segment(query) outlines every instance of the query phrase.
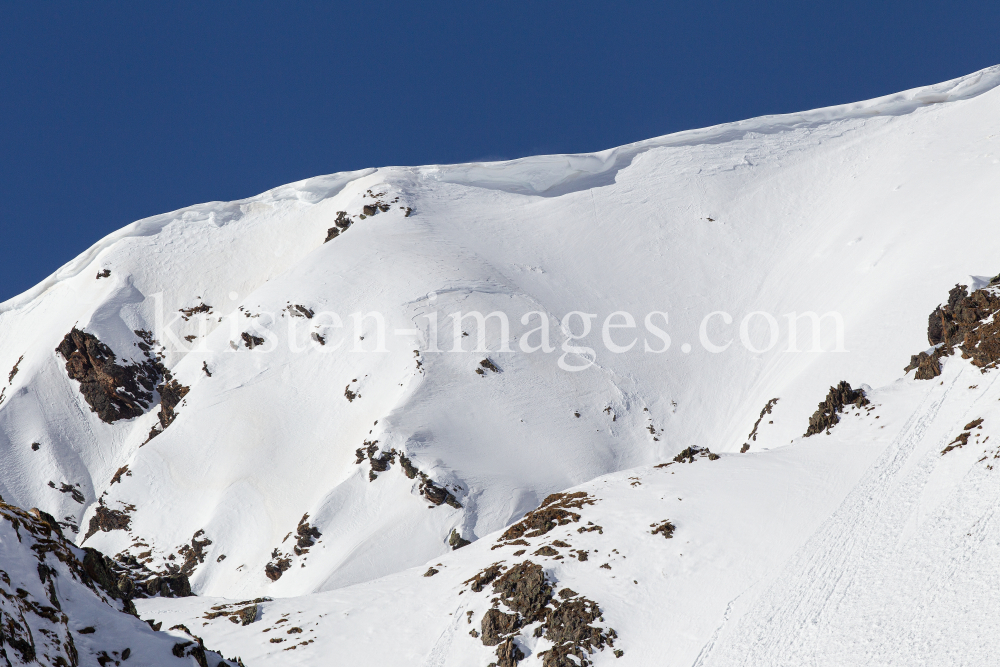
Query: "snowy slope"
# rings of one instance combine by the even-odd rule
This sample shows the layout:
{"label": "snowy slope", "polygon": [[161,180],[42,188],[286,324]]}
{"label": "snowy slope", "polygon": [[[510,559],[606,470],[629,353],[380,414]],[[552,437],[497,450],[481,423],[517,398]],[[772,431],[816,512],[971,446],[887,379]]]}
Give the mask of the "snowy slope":
{"label": "snowy slope", "polygon": [[[156,571],[184,566],[199,596],[275,597],[274,609],[333,617],[375,595],[398,603],[415,655],[461,661],[465,648],[423,646],[455,606],[450,591],[490,557],[487,539],[449,555],[451,530],[470,540],[494,535],[553,493],[574,487],[609,494],[587,510],[599,518],[664,513],[635,494],[705,497],[704,516],[690,516],[709,564],[662,574],[648,600],[684,600],[664,613],[675,630],[665,634],[658,619],[629,621],[628,656],[661,655],[668,640],[678,661],[787,650],[811,603],[821,615],[825,599],[863,609],[872,597],[790,599],[813,588],[776,583],[778,568],[788,567],[785,583],[813,578],[818,568],[861,568],[862,548],[833,563],[820,557],[840,535],[823,522],[845,521],[861,545],[899,526],[895,499],[857,524],[874,469],[898,482],[900,458],[924,456],[929,436],[909,434],[904,424],[932,387],[891,388],[911,354],[925,348],[927,316],[957,281],[979,287],[998,271],[991,239],[1000,209],[1000,67],[953,81],[862,103],[681,133],[591,155],[545,156],[501,163],[368,170],[304,180],[240,202],[204,204],[135,223],[103,240],[28,293],[0,305],[0,368],[12,370],[0,404],[0,494],[18,505],[49,510],[82,542],[109,554],[130,553]],[[131,418],[106,422],[91,408],[56,348],[74,328],[108,346],[119,366],[143,365],[160,386]],[[820,453],[794,445],[829,386],[841,380],[874,386],[893,426],[876,432],[839,425]],[[661,557],[640,539],[676,546],[686,528],[679,505],[663,517],[679,525],[672,543],[639,535],[621,518],[621,544],[635,551],[635,581]],[[623,619],[635,596],[591,576],[567,574],[572,586]],[[838,351],[831,319],[824,320],[818,352],[805,318],[790,349],[788,313],[841,314],[845,349]],[[449,314],[506,312],[511,326],[506,341],[492,319],[480,352],[475,322],[462,320],[456,344]],[[686,466],[684,474],[650,468],[690,446],[706,446],[724,457]],[[559,324],[572,311],[596,314],[589,336],[573,342]],[[601,335],[607,317],[618,310],[633,315],[637,328],[610,330],[611,343],[635,348],[616,354]],[[358,625],[324,626],[324,637],[363,636],[373,619],[355,613]],[[398,642],[371,640],[341,651],[390,651],[385,660],[402,660]],[[168,416],[157,404],[169,378],[187,389]],[[204,601],[153,602],[152,614],[186,614]],[[536,311],[546,314],[553,352],[523,350],[540,342]],[[741,321],[755,311],[775,317],[778,336],[769,350],[765,316],[753,316],[741,341]],[[248,630],[223,621],[218,640],[240,644]],[[840,628],[815,645],[818,661],[829,657]],[[384,352],[373,316],[356,328],[353,313],[384,317]],[[462,563],[424,581],[427,562]],[[669,349],[644,318],[656,311],[652,323],[669,333]],[[319,642],[285,654],[303,661]],[[794,515],[787,523],[762,519],[776,512]],[[405,613],[435,619],[407,624]]]}
{"label": "snowy slope", "polygon": [[[315,665],[325,656],[340,655],[344,664],[483,665],[497,658],[468,630],[478,630],[491,599],[489,588],[477,595],[464,582],[495,562],[511,566],[526,559],[542,565],[557,589],[568,588],[599,603],[605,623],[617,631],[615,646],[625,654],[616,661],[610,648],[593,654],[595,664],[640,665],[990,664],[1000,645],[996,627],[1000,524],[995,511],[1000,499],[993,462],[998,454],[996,372],[985,375],[962,360],[948,360],[940,383],[907,378],[870,392],[871,409],[849,410],[828,434],[799,439],[790,447],[659,467],[646,466],[602,477],[570,490],[587,492],[596,502],[580,510],[581,518],[528,541],[530,546],[503,546],[499,532],[418,568],[335,591],[262,604],[261,621],[245,627],[202,617],[222,599],[194,598],[139,601],[140,614],[169,624],[185,618],[214,645],[241,652],[248,662]],[[984,418],[978,439],[987,443],[940,453],[972,418]],[[531,625],[517,637],[530,663],[552,643],[534,638]],[[677,527],[669,541],[650,529],[666,519]],[[286,630],[298,626],[312,643],[287,651],[299,639]],[[558,541],[558,558],[534,555],[538,548]],[[583,563],[573,556],[578,548],[591,552]],[[603,532],[577,532],[591,522]],[[440,572],[424,578],[429,564]]]}

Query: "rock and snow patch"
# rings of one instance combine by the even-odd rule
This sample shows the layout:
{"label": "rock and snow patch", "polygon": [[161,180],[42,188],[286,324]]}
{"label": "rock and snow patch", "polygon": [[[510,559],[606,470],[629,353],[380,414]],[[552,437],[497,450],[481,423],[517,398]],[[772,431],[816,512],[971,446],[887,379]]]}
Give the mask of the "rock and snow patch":
{"label": "rock and snow patch", "polygon": [[132,600],[133,582],[127,575],[116,572],[105,557],[91,549],[79,549],[64,539],[59,526],[51,516],[36,509],[29,512],[0,501],[0,654],[8,665],[38,664],[65,667],[84,665],[135,664],[165,666],[197,664],[202,667],[228,666],[242,663],[222,659],[220,655],[207,649],[200,639],[156,631],[137,617]]}

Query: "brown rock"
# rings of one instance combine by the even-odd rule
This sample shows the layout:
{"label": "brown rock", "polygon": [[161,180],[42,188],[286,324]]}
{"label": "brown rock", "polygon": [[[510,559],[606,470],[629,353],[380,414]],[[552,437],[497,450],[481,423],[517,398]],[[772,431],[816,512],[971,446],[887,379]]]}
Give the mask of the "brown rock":
{"label": "brown rock", "polygon": [[854,390],[848,382],[842,381],[835,387],[831,387],[826,399],[818,405],[818,410],[809,418],[809,425],[803,437],[808,437],[828,430],[840,421],[838,413],[842,412],[845,406],[851,405],[858,407],[869,405],[869,401],[862,390]]}
{"label": "brown rock", "polygon": [[79,381],[81,393],[88,404],[101,420],[110,423],[122,419],[128,419],[140,416],[148,409],[153,398],[152,392],[162,373],[162,366],[157,362],[149,360],[140,364],[118,365],[113,351],[93,335],[74,328],[64,338],[56,350],[66,361],[65,367],[70,379]]}
{"label": "brown rock", "polygon": [[594,500],[585,492],[576,492],[568,494],[564,493],[553,494],[547,497],[538,508],[530,512],[520,521],[514,524],[502,535],[501,539],[505,541],[513,540],[523,537],[535,537],[545,534],[558,525],[565,525],[579,520],[581,515],[572,509],[580,509],[586,504],[594,504]]}
{"label": "brown rock", "polygon": [[484,616],[481,623],[481,640],[484,645],[489,646],[495,646],[499,644],[504,640],[506,635],[510,635],[520,628],[519,617],[515,614],[507,614],[495,609],[489,609]]}
{"label": "brown rock", "polygon": [[130,518],[127,513],[120,511],[110,509],[102,505],[99,505],[90,520],[88,530],[84,538],[85,541],[99,530],[103,532],[110,532],[114,530],[127,530],[130,523]]}
{"label": "brown rock", "polygon": [[514,643],[512,639],[508,639],[499,646],[496,651],[498,659],[497,663],[497,667],[515,667],[519,661],[524,659],[524,654]]}
{"label": "brown rock", "polygon": [[956,285],[949,293],[948,303],[939,306],[929,315],[927,335],[929,344],[937,348],[930,354],[923,352],[912,356],[906,372],[916,369],[915,379],[930,379],[941,374],[940,359],[951,355],[956,347],[962,354],[963,358],[971,359],[973,364],[981,368],[994,367],[1000,360],[1000,317],[993,316],[1000,311],[1000,290],[996,289],[1000,282],[995,277],[988,287],[976,290],[969,295],[966,285]]}
{"label": "brown rock", "polygon": [[529,561],[525,561],[512,567],[493,583],[493,590],[501,599],[508,608],[522,615],[525,619],[526,623],[530,623],[541,618],[545,606],[552,597],[553,591],[547,581],[543,570],[540,566]]}
{"label": "brown rock", "polygon": [[474,592],[481,592],[485,586],[493,582],[502,572],[502,567],[495,563],[482,571],[463,583],[466,584],[471,584],[470,589]]}

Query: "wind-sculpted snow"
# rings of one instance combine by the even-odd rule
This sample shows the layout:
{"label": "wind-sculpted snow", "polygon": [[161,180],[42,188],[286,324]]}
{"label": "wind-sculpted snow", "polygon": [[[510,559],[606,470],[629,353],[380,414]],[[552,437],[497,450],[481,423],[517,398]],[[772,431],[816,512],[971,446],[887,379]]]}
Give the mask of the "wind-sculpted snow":
{"label": "wind-sculpted snow", "polygon": [[994,66],[968,76],[863,102],[835,106],[799,113],[770,116],[673,134],[591,154],[536,156],[503,162],[448,166],[427,168],[425,175],[439,180],[522,194],[556,197],[571,192],[605,186],[614,183],[618,171],[629,166],[635,157],[654,148],[690,146],[730,142],[743,139],[748,135],[772,134],[820,127],[833,122],[882,116],[896,116],[908,114],[930,105],[966,100],[991,91],[1000,84],[1000,66]]}
{"label": "wind-sculpted snow", "polygon": [[353,180],[374,173],[374,168],[316,177],[279,187],[248,199],[234,202],[214,202],[196,205],[137,221],[106,237],[35,287],[20,295],[0,304],[0,314],[23,307],[50,289],[85,272],[104,253],[115,246],[134,238],[158,236],[171,226],[180,223],[185,226],[222,227],[242,219],[246,214],[290,204],[315,204],[335,195]]}
{"label": "wind-sculpted snow", "polygon": [[[73,538],[155,578],[185,575],[198,598],[139,604],[225,646],[247,646],[271,660],[342,655],[345,663],[446,665],[516,659],[627,664],[729,664],[749,646],[769,646],[794,665],[787,638],[804,628],[799,608],[835,616],[823,600],[842,600],[863,615],[868,593],[805,599],[808,578],[864,570],[863,553],[883,533],[930,520],[853,494],[899,437],[928,465],[926,478],[885,473],[895,481],[988,474],[991,416],[963,413],[992,377],[956,354],[943,359],[932,382],[897,378],[912,353],[926,348],[927,317],[955,283],[983,290],[998,270],[994,244],[1000,173],[998,68],[953,81],[862,103],[691,131],[589,155],[545,156],[495,164],[381,168],[308,179],[240,202],[204,204],[136,223],[104,239],[38,287],[0,306],[0,495],[21,506],[41,507]],[[576,592],[535,609],[533,620],[500,602],[489,626],[493,647],[469,635],[491,605],[489,595],[460,594],[462,582],[503,560],[504,572],[528,561],[543,568],[545,585]],[[936,558],[954,534],[929,532],[909,566],[952,577]],[[916,419],[932,430],[902,435],[914,409],[950,385],[952,402]],[[980,504],[961,504],[966,486],[938,482],[929,493],[972,517]],[[853,552],[825,561],[810,544],[838,545],[835,520]],[[827,662],[844,626],[833,623],[811,654]],[[157,371],[132,388],[113,379],[144,364]],[[544,503],[561,492],[595,499],[580,507]],[[960,331],[992,332],[993,322],[962,322]],[[825,402],[812,428],[809,419],[832,385],[844,389]],[[780,570],[799,583],[794,591],[774,580]],[[895,485],[863,487],[892,495]]]}

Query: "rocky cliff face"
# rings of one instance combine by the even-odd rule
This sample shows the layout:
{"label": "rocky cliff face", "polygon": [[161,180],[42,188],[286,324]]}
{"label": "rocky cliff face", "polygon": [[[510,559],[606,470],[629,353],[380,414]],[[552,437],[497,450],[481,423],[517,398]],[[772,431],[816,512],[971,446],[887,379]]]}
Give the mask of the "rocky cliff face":
{"label": "rocky cliff face", "polygon": [[74,327],[64,338],[56,350],[65,360],[65,366],[69,379],[79,382],[79,390],[92,410],[97,413],[101,420],[108,423],[141,416],[148,410],[153,400],[153,391],[162,376],[162,368],[155,359],[148,357],[150,348],[146,347],[147,358],[145,362],[121,365],[117,361],[115,353],[92,334],[84,332]]}
{"label": "rocky cliff face", "polygon": [[79,549],[66,540],[54,518],[38,509],[27,511],[0,501],[0,656],[8,666],[33,664],[72,667],[79,665],[120,665],[131,658],[130,664],[177,666],[191,664],[191,658],[201,667],[229,666],[233,663],[206,649],[201,640],[157,631],[138,618],[132,600],[134,594],[144,595],[120,566],[93,549]]}
{"label": "rocky cliff face", "polygon": [[947,303],[940,305],[928,316],[927,340],[934,349],[930,352],[921,352],[913,356],[904,371],[916,370],[915,379],[931,379],[941,374],[940,358],[959,352],[963,359],[970,359],[973,364],[983,369],[995,367],[1000,358],[1000,320],[996,316],[1000,309],[1000,276],[996,276],[987,287],[974,290],[970,295],[967,285],[957,285],[950,291]]}

